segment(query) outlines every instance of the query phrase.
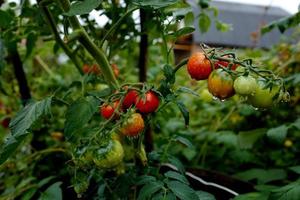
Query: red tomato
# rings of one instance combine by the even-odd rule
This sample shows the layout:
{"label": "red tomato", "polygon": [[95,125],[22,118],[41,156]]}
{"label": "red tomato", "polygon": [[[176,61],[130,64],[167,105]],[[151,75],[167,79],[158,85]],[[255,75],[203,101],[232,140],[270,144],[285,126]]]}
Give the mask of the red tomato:
{"label": "red tomato", "polygon": [[155,112],[159,105],[160,101],[156,93],[152,91],[147,91],[144,97],[141,97],[137,100],[136,105],[137,110],[139,110],[139,112],[146,114],[150,113]]}
{"label": "red tomato", "polygon": [[[220,65],[224,67],[228,67],[229,63],[230,62],[219,60],[217,60],[214,64],[215,69],[221,68],[220,67]],[[231,70],[235,70],[238,66],[239,65],[235,64],[231,66]],[[229,56],[227,55],[225,55],[224,58],[229,58]]]}
{"label": "red tomato", "polygon": [[106,119],[110,119],[114,113],[117,108],[119,104],[119,100],[118,100],[114,102],[113,103],[112,105],[108,104],[105,104],[100,107],[100,110],[101,116],[105,118]]}
{"label": "red tomato", "polygon": [[195,52],[189,59],[187,64],[187,68],[189,75],[190,73],[191,78],[198,80],[203,80],[207,79],[210,74],[212,70],[211,64],[209,59],[207,59],[204,53],[200,52]]}
{"label": "red tomato", "polygon": [[130,90],[125,96],[123,101],[122,108],[125,110],[129,108],[133,105],[135,105],[136,102],[138,97],[138,92],[135,90]]}
{"label": "red tomato", "polygon": [[82,69],[85,75],[86,74],[91,73],[91,68],[88,66],[90,65],[84,64],[82,68]]}
{"label": "red tomato", "polygon": [[98,75],[102,72],[101,71],[98,65],[97,64],[93,64],[91,68],[91,73],[96,74],[94,75]]}

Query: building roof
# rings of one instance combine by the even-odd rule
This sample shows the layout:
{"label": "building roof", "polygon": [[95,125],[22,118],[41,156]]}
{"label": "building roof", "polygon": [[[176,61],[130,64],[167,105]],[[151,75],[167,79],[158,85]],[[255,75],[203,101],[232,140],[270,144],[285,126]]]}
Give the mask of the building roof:
{"label": "building roof", "polygon": [[[275,29],[268,33],[262,36],[257,38],[255,32],[257,32],[262,25],[267,24],[275,20],[292,15],[284,10],[278,7],[271,7],[256,5],[237,3],[229,2],[213,1],[210,5],[219,9],[219,14],[218,19],[221,21],[232,25],[232,30],[224,33],[217,30],[213,21],[209,30],[207,33],[200,33],[198,25],[198,20],[195,20],[195,26],[196,30],[194,34],[194,41],[197,43],[203,42],[208,44],[212,44],[226,46],[249,47],[257,46],[258,47],[269,47],[275,43],[279,42],[282,35],[277,29]],[[195,16],[197,16],[200,12],[199,6],[195,5],[195,3],[191,3]]]}

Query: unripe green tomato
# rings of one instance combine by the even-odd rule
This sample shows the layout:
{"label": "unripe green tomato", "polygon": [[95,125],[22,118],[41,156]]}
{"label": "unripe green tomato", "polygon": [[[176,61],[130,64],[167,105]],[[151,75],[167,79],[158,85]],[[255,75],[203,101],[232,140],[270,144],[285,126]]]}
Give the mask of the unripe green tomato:
{"label": "unripe green tomato", "polygon": [[122,144],[117,140],[110,140],[106,146],[99,149],[94,152],[94,156],[93,160],[96,166],[102,169],[108,169],[116,167],[116,166],[122,162],[124,156],[124,152]]}
{"label": "unripe green tomato", "polygon": [[257,83],[255,78],[254,78],[250,75],[246,76],[239,76],[239,77],[235,79],[234,84],[234,88],[236,93],[244,96],[249,95],[254,95],[255,92],[257,87]]}
{"label": "unripe green tomato", "polygon": [[275,84],[273,85],[271,91],[270,88],[264,88],[266,85],[266,81],[261,79],[257,81],[258,86],[257,87],[254,95],[249,95],[248,97],[248,101],[252,106],[256,108],[260,108],[264,109],[272,107],[273,104],[279,102],[275,99],[272,99],[279,93],[280,88],[279,86]]}
{"label": "unripe green tomato", "polygon": [[209,103],[213,101],[213,95],[209,92],[207,88],[203,89],[200,93],[200,98],[205,102]]}

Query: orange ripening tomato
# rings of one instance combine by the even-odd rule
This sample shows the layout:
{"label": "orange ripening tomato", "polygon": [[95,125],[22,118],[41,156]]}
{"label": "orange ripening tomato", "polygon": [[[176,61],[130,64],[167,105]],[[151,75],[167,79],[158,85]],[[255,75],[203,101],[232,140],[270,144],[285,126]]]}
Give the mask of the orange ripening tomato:
{"label": "orange ripening tomato", "polygon": [[234,82],[232,76],[227,72],[222,69],[216,69],[218,70],[214,70],[210,75],[208,79],[208,89],[211,94],[218,98],[222,100],[230,97],[234,95],[235,93],[233,86]]}
{"label": "orange ripening tomato", "polygon": [[142,118],[141,114],[137,113],[133,113],[122,125],[120,131],[123,135],[127,136],[132,137],[138,136],[144,129],[145,125],[144,123],[144,119]]}
{"label": "orange ripening tomato", "polygon": [[111,64],[113,71],[115,76],[118,77],[120,72],[119,73],[119,69],[117,65],[115,64]]}
{"label": "orange ripening tomato", "polygon": [[212,70],[212,68],[210,60],[206,58],[205,54],[201,52],[197,52],[193,54],[192,55],[188,60],[187,67],[188,73],[190,74],[191,78],[198,80],[204,80],[208,78]]}
{"label": "orange ripening tomato", "polygon": [[82,69],[84,73],[84,74],[88,74],[91,73],[91,69],[88,64],[84,64],[82,68]]}

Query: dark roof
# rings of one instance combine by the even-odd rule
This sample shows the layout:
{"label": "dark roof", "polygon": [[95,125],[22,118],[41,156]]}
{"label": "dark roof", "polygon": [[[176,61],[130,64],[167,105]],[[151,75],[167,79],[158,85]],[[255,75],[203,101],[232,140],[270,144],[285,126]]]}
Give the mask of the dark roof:
{"label": "dark roof", "polygon": [[[267,24],[275,20],[291,15],[291,14],[281,8],[272,6],[270,7],[258,5],[245,4],[229,2],[213,1],[210,6],[218,7],[219,13],[218,19],[224,22],[232,25],[232,30],[224,33],[216,30],[213,20],[210,29],[207,33],[200,33],[198,25],[198,20],[195,20],[195,24],[196,30],[194,34],[194,40],[196,43],[205,42],[203,43],[231,46],[251,47],[255,45],[259,47],[269,47],[273,44],[278,42],[281,36],[280,32],[276,29],[257,39],[256,44],[253,39],[253,32],[258,31],[262,24]],[[196,17],[200,12],[199,7],[192,3],[194,12]]]}

